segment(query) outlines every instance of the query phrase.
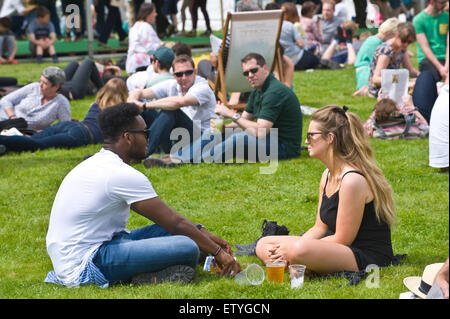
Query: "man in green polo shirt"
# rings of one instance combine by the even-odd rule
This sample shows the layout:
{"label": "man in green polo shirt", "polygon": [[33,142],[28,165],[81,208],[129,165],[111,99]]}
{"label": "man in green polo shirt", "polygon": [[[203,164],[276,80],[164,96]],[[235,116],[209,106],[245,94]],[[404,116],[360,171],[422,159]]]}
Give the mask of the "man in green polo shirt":
{"label": "man in green polo shirt", "polygon": [[302,133],[302,114],[299,102],[294,92],[288,88],[278,80],[269,71],[264,58],[260,55],[255,53],[250,53],[241,60],[242,64],[243,74],[254,89],[250,94],[248,102],[242,115],[234,112],[222,104],[216,106],[215,113],[222,117],[232,119],[233,123],[226,125],[226,128],[240,128],[260,140],[264,140],[270,132],[271,129],[278,129],[278,135],[279,152],[278,159],[290,158],[300,156]]}
{"label": "man in green polo shirt", "polygon": [[228,163],[234,159],[246,159],[250,162],[254,161],[265,162],[292,158],[300,156],[302,136],[302,114],[299,102],[294,92],[278,80],[274,76],[269,70],[264,58],[260,54],[251,53],[242,59],[243,74],[254,89],[251,93],[246,107],[242,114],[237,113],[220,103],[216,105],[215,114],[226,119],[231,119],[232,123],[226,125],[223,134],[212,134],[215,130],[215,120],[211,119],[211,131],[205,131],[202,136],[187,148],[171,150],[171,156],[160,162],[159,166],[172,166],[174,157],[181,159],[183,163],[198,163],[203,162]]}
{"label": "man in green polo shirt", "polygon": [[418,44],[417,49],[420,72],[428,70],[432,71],[436,81],[445,81],[448,75],[449,69],[449,52],[448,39],[449,13],[444,11],[445,6],[448,0],[430,0],[426,8],[413,19],[413,23],[416,33],[417,42]]}

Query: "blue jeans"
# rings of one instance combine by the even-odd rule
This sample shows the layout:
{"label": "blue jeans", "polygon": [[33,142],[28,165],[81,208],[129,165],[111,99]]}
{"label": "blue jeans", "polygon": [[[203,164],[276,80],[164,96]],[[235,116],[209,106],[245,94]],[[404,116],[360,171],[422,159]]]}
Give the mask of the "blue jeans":
{"label": "blue jeans", "polygon": [[435,102],[438,97],[438,94],[436,86],[436,80],[434,76],[432,71],[427,70],[421,72],[417,78],[412,96],[413,98],[413,103],[424,117],[429,124],[430,122],[431,112]]}
{"label": "blue jeans", "polygon": [[231,161],[233,158],[244,159],[255,162],[272,160],[287,159],[286,146],[282,143],[280,143],[276,134],[270,132],[265,138],[259,139],[239,129],[231,130],[227,128],[222,136],[211,134],[209,130],[206,130],[201,137],[188,147],[180,148],[174,156],[179,158],[186,163],[199,163],[203,161],[208,162],[222,163]]}
{"label": "blue jeans", "polygon": [[26,136],[0,136],[0,143],[6,146],[7,150],[16,151],[35,151],[39,149],[56,148],[72,148],[87,145],[93,142],[91,136],[86,128],[81,122],[69,121],[64,121],[50,126],[42,131],[35,134],[30,137]]}
{"label": "blue jeans", "polygon": [[147,155],[150,155],[157,151],[157,150],[160,145],[166,153],[169,153],[172,142],[170,140],[170,135],[173,129],[178,128],[186,128],[192,138],[193,134],[194,122],[180,109],[173,111],[164,111],[162,110],[159,112],[153,109],[145,111],[141,114],[150,130],[150,133],[148,145],[148,151]]}
{"label": "blue jeans", "polygon": [[186,265],[195,269],[199,256],[199,249],[196,243],[191,239],[185,236],[173,236],[165,229],[155,224],[132,230],[130,233],[122,232],[113,237],[112,240],[103,243],[99,248],[93,260],[95,264],[110,283],[128,282],[134,275],[158,271],[174,265]]}

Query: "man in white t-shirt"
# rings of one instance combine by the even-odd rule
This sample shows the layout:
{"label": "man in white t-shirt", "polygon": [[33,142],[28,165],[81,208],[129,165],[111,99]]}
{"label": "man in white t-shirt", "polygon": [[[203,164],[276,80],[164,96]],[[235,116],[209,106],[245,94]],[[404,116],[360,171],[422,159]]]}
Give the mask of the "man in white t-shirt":
{"label": "man in white t-shirt", "polygon": [[[208,232],[202,225],[193,223],[165,204],[158,196],[146,176],[129,165],[131,160],[141,160],[146,157],[148,130],[145,122],[141,116],[139,107],[133,104],[123,103],[104,110],[99,117],[99,123],[105,140],[103,148],[96,154],[76,166],[63,180],[55,198],[51,213],[49,227],[46,239],[48,253],[55,269],[47,275],[46,282],[62,284],[70,287],[94,283],[104,287],[110,284],[125,282],[131,282],[135,284],[148,284],[166,281],[188,282],[193,279],[199,255],[199,250],[215,255],[216,261],[223,266],[222,275],[240,272],[240,266],[233,258],[230,246],[227,242]],[[130,208],[137,213],[151,220],[154,224],[130,231],[126,229]]]}
{"label": "man in white t-shirt", "polygon": [[[210,119],[216,117],[214,111],[216,104],[216,98],[208,83],[204,78],[197,76],[197,72],[192,58],[186,55],[180,55],[175,58],[172,66],[173,70],[174,80],[169,80],[145,89],[133,91],[130,95],[127,102],[138,104],[143,112],[142,115],[150,129],[150,135],[148,149],[148,155],[153,154],[157,150],[160,145],[167,154],[170,150],[170,135],[172,131],[177,128],[183,128],[187,130],[192,139],[194,135],[194,127],[198,122],[202,132],[210,127]],[[157,99],[150,102],[140,102],[141,99]],[[162,110],[157,113],[156,109]]]}

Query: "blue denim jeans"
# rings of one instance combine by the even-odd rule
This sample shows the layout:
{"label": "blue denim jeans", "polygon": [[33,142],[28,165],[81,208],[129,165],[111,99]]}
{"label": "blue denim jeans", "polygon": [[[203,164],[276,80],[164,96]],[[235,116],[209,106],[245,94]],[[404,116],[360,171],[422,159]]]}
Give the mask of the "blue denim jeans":
{"label": "blue denim jeans", "polygon": [[0,136],[0,143],[6,146],[7,150],[16,151],[35,151],[39,149],[56,148],[71,148],[83,146],[92,143],[91,137],[87,129],[81,122],[69,121],[64,121],[50,126],[42,131],[35,134],[30,137],[26,136]]}
{"label": "blue denim jeans", "polygon": [[278,141],[278,137],[273,133],[269,133],[265,138],[259,139],[239,129],[230,130],[226,129],[224,133],[220,136],[212,134],[207,130],[202,134],[201,138],[198,139],[188,147],[181,148],[173,155],[179,158],[186,163],[199,163],[203,161],[208,162],[222,163],[229,162],[235,158],[248,160],[251,162],[287,159],[286,146]]}
{"label": "blue denim jeans", "polygon": [[170,140],[170,135],[173,129],[178,128],[186,128],[192,138],[193,134],[193,129],[194,125],[192,120],[180,109],[173,111],[157,111],[152,109],[146,111],[141,114],[150,130],[150,133],[148,145],[148,151],[147,155],[150,155],[157,151],[157,150],[160,145],[166,153],[169,153],[172,143]]}
{"label": "blue denim jeans", "polygon": [[132,230],[130,233],[122,232],[116,235],[109,241],[103,243],[97,251],[93,261],[108,281],[113,284],[123,282],[128,282],[133,276],[138,274],[158,271],[174,265],[186,265],[195,269],[199,256],[199,249],[196,243],[191,239],[185,236],[173,235],[163,228],[155,224]]}

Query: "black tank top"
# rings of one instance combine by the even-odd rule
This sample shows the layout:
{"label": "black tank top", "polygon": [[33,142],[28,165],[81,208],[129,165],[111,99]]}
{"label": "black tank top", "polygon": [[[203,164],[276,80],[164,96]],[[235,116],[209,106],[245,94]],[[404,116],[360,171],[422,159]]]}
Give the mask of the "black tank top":
{"label": "black tank top", "polygon": [[[388,224],[383,221],[378,222],[375,212],[373,199],[370,203],[365,204],[362,221],[357,234],[353,242],[349,247],[353,250],[356,256],[355,247],[361,256],[357,256],[358,265],[360,270],[365,268],[367,264],[374,263],[380,266],[388,265],[392,261],[393,255],[391,240],[391,232]],[[336,230],[336,224],[339,201],[339,188],[334,194],[329,197],[326,194],[326,188],[328,180],[328,174],[327,176],[326,183],[324,187],[320,212],[320,218],[328,227],[328,234],[334,234]],[[341,182],[348,173],[356,173],[364,176],[361,172],[353,170],[345,173],[342,177]]]}

